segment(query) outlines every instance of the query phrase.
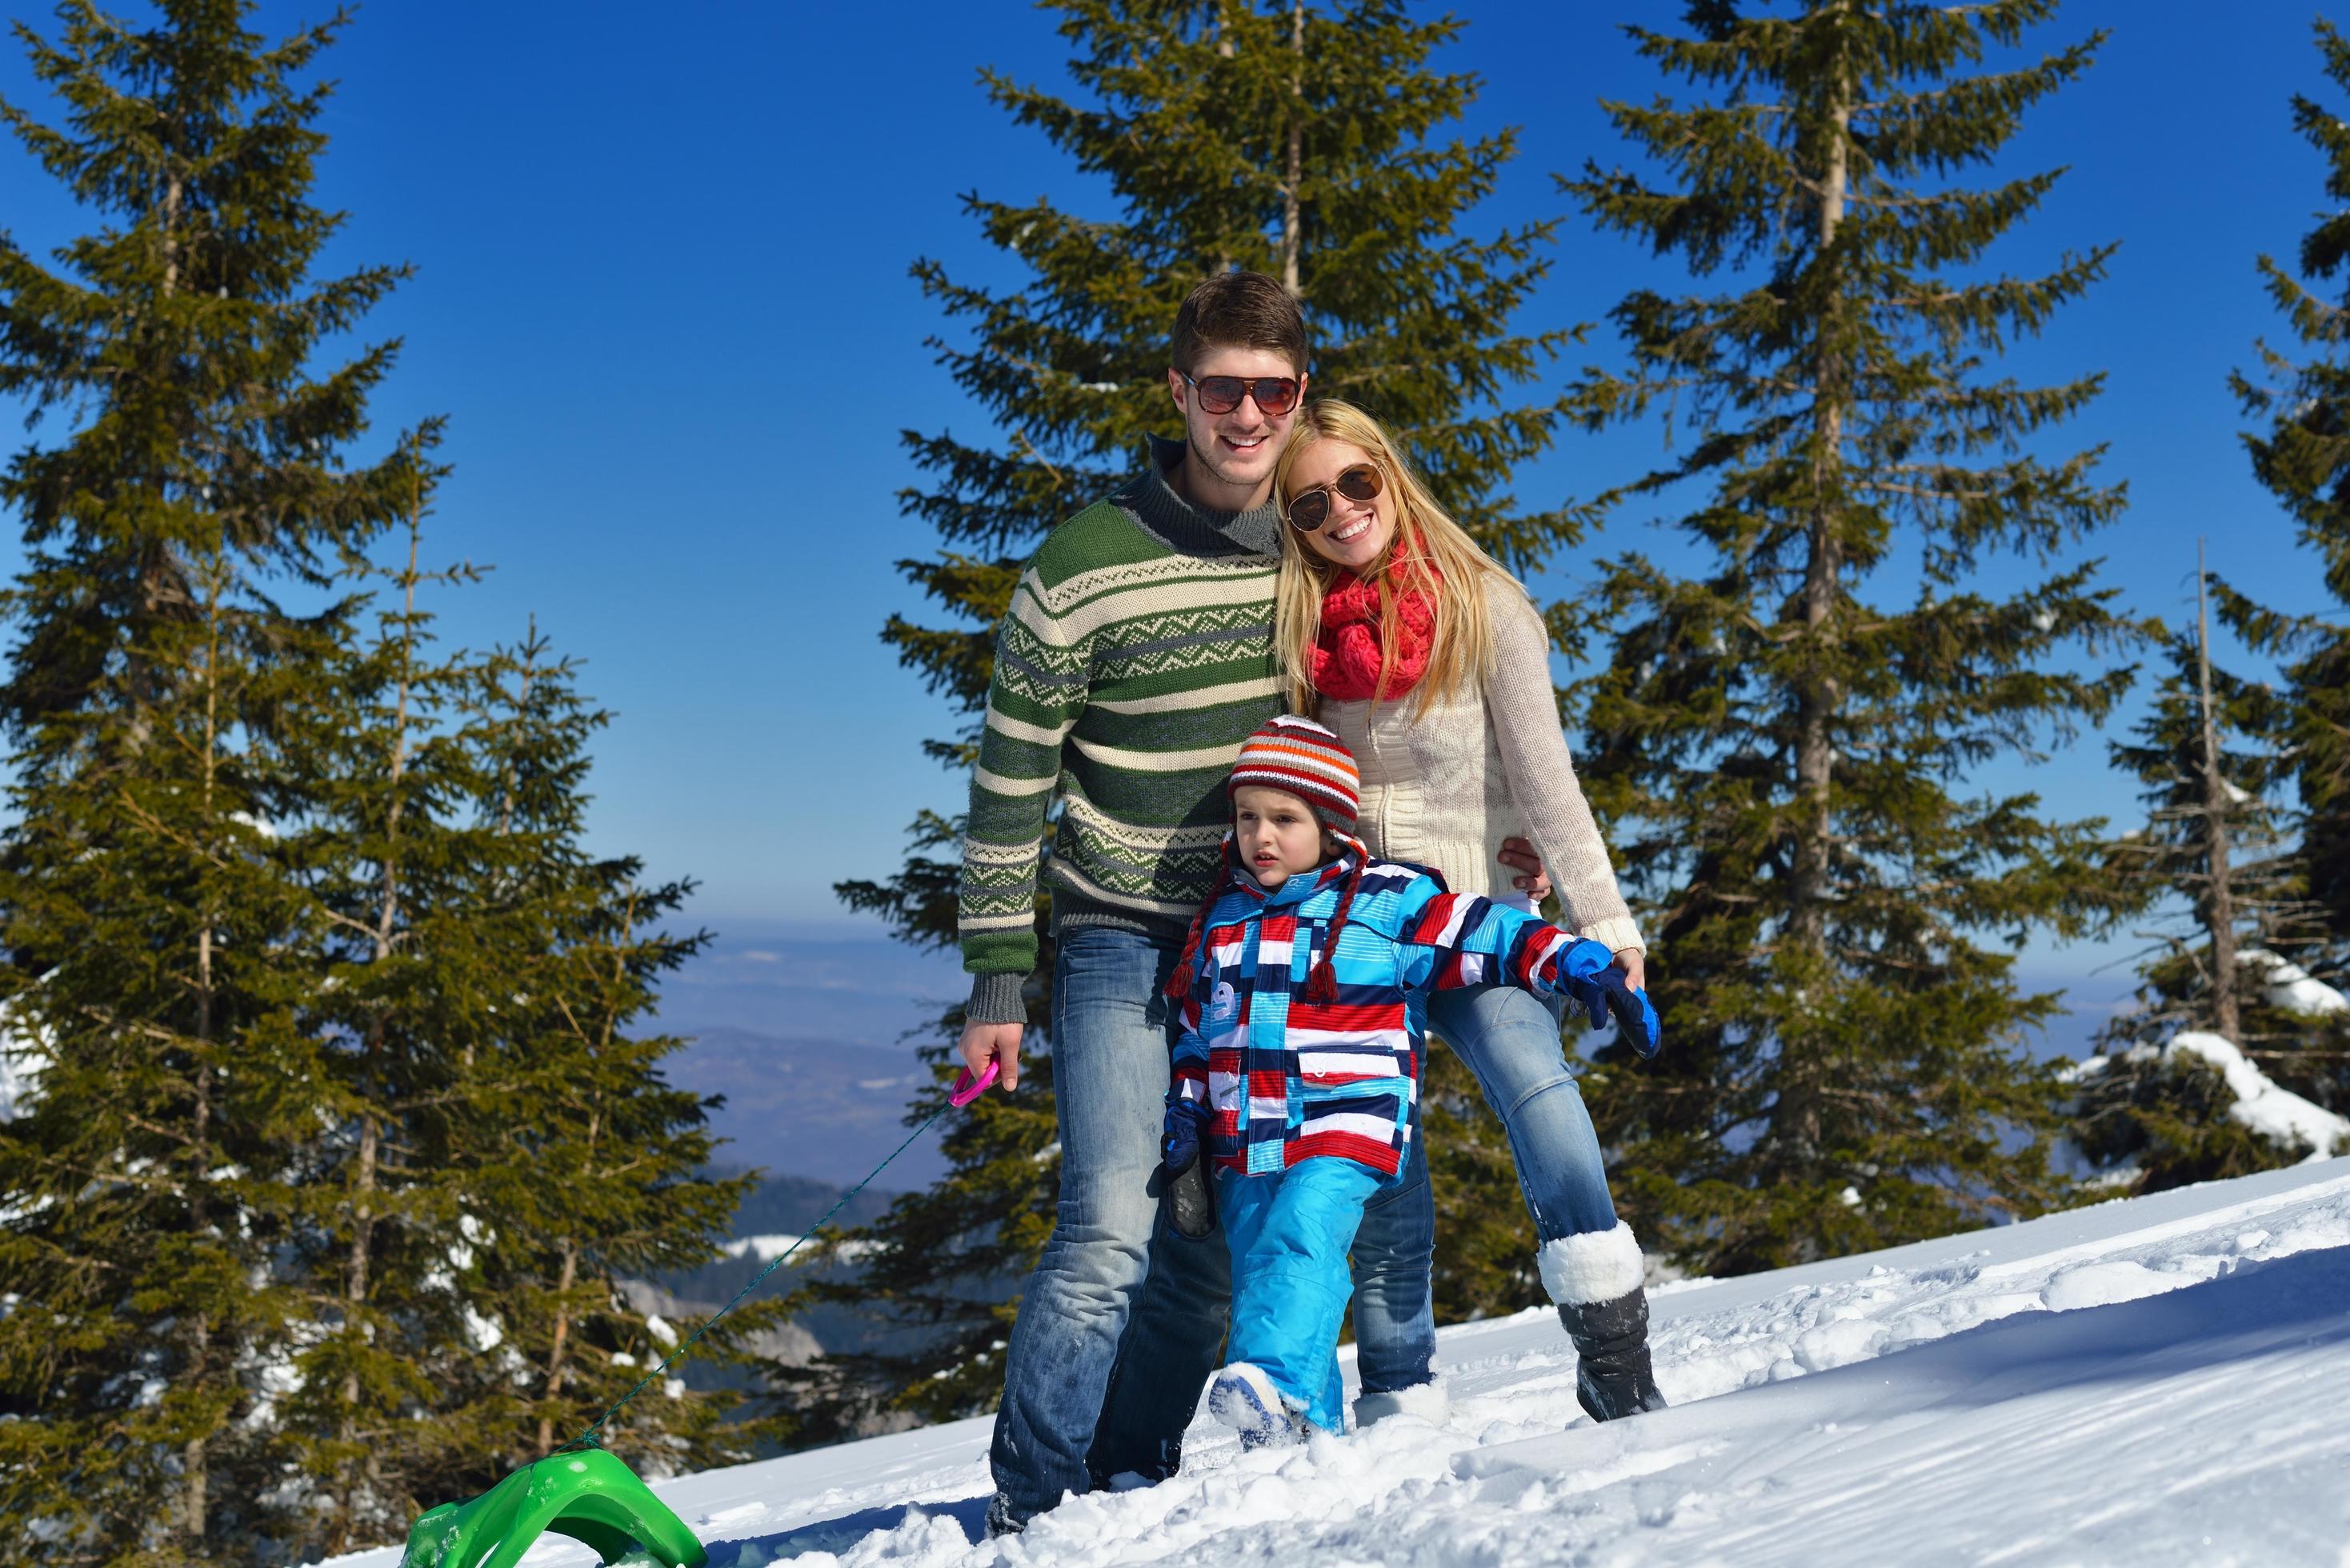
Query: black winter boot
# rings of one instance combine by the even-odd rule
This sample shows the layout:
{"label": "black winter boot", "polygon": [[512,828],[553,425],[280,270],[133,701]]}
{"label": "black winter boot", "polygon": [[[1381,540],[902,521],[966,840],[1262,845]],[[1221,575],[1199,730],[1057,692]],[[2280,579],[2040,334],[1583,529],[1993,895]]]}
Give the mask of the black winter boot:
{"label": "black winter boot", "polygon": [[1578,1354],[1577,1402],[1595,1421],[1607,1421],[1667,1407],[1654,1379],[1647,1333],[1648,1316],[1643,1284],[1644,1262],[1629,1227],[1620,1222],[1611,1231],[1569,1236],[1544,1244],[1539,1257],[1542,1276]]}
{"label": "black winter boot", "polygon": [[1577,1402],[1595,1421],[1604,1422],[1667,1407],[1655,1381],[1647,1337],[1648,1312],[1644,1288],[1638,1287],[1608,1303],[1558,1304],[1561,1320],[1578,1352]]}

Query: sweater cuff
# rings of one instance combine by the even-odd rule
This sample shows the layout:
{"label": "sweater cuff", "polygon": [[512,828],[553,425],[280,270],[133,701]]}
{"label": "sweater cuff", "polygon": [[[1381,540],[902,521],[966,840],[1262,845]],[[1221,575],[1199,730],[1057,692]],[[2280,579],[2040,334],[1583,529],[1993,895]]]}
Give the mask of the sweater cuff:
{"label": "sweater cuff", "polygon": [[1641,937],[1636,921],[1629,915],[1601,919],[1581,929],[1577,933],[1579,937],[1600,942],[1613,952],[1633,948],[1646,953],[1648,946]]}
{"label": "sweater cuff", "polygon": [[966,1023],[1027,1024],[1027,1011],[1024,995],[1025,976],[1011,972],[975,973],[972,978],[971,993],[964,1011]]}

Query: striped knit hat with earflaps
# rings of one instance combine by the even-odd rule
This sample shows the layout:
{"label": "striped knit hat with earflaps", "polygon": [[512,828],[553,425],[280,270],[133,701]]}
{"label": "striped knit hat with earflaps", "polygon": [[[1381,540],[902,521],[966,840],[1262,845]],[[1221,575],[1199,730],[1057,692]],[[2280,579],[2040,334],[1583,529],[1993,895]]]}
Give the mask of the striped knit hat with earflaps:
{"label": "striped knit hat with earflaps", "polygon": [[[1289,713],[1266,722],[1245,741],[1226,784],[1228,796],[1243,786],[1258,785],[1279,789],[1305,801],[1321,824],[1351,847],[1356,857],[1323,947],[1302,994],[1305,1002],[1335,1002],[1336,984],[1330,961],[1361,879],[1367,850],[1355,836],[1360,796],[1359,771],[1352,753],[1335,732],[1309,719]],[[1165,990],[1169,998],[1180,1000],[1189,994],[1192,968],[1207,916],[1231,884],[1235,861],[1232,839],[1227,836],[1215,884],[1191,925],[1181,954]]]}
{"label": "striped knit hat with earflaps", "polygon": [[1228,795],[1247,785],[1264,785],[1304,798],[1321,823],[1337,834],[1352,837],[1359,811],[1360,783],[1357,763],[1336,733],[1311,720],[1296,715],[1281,715],[1262,725],[1244,742],[1227,782]]}

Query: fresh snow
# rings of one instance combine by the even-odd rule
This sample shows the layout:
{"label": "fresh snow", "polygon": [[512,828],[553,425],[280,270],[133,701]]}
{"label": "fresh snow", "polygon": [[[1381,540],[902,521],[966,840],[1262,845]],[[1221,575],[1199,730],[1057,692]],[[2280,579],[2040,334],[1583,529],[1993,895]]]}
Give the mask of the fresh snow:
{"label": "fresh snow", "polygon": [[[769,1233],[735,1239],[722,1244],[722,1251],[736,1259],[750,1256],[762,1262],[771,1262],[785,1255],[807,1239],[806,1235],[795,1233]],[[853,1259],[871,1252],[877,1244],[869,1242],[849,1242],[837,1248],[837,1255],[844,1259]]]}
{"label": "fresh snow", "polygon": [[46,1054],[40,1042],[28,1039],[18,1032],[14,1007],[0,1003],[0,1124],[11,1123],[27,1112]]}
{"label": "fresh snow", "polygon": [[[1297,1449],[1245,1453],[1212,1425],[1193,1426],[1183,1474],[1161,1485],[1071,1500],[1007,1541],[982,1540],[989,1420],[969,1420],[660,1482],[656,1489],[710,1546],[712,1567],[1024,1564],[1042,1568],[1239,1562],[1492,1568],[1561,1563],[2350,1563],[2350,1158],[2102,1205],[1999,1229],[1763,1274],[1662,1285],[1653,1294],[1657,1371],[1672,1409],[1599,1427],[1574,1403],[1574,1356],[1552,1317],[1539,1311],[1441,1332],[1451,1408],[1440,1427],[1409,1415]],[[525,1560],[533,1568],[584,1568],[593,1554],[552,1536]],[[393,1568],[397,1548],[336,1559],[342,1568]]]}
{"label": "fresh snow", "polygon": [[2350,1000],[2336,989],[2311,976],[2300,967],[2265,950],[2251,949],[2240,953],[2240,962],[2259,969],[2266,1002],[2281,1010],[2309,1017],[2321,1017],[2350,1012]]}
{"label": "fresh snow", "polygon": [[19,1114],[19,1108],[28,1100],[37,1072],[36,1067],[22,1059],[12,1048],[12,1037],[0,1033],[0,1123],[14,1122]]}
{"label": "fresh snow", "polygon": [[2279,1147],[2309,1149],[2317,1159],[2350,1151],[2350,1120],[2274,1084],[2231,1042],[2216,1033],[2190,1031],[2175,1035],[2164,1047],[2164,1055],[2193,1054],[2220,1069],[2235,1101],[2229,1108],[2228,1116]]}

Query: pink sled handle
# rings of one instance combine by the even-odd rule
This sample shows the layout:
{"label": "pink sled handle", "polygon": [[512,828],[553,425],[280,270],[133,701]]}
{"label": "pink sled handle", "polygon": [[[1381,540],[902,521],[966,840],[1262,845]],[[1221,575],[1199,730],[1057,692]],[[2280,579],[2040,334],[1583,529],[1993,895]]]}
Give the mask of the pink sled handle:
{"label": "pink sled handle", "polygon": [[950,1096],[950,1106],[959,1108],[968,1106],[995,1082],[998,1075],[998,1063],[990,1059],[980,1077],[974,1080],[967,1069],[960,1070]]}

